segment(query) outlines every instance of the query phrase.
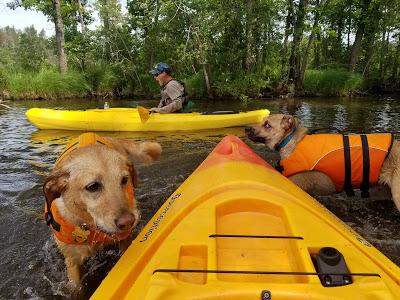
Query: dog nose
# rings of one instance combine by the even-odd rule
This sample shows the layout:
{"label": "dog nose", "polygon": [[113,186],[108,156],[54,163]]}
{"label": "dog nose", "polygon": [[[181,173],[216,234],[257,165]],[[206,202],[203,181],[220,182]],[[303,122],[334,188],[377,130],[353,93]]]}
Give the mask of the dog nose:
{"label": "dog nose", "polygon": [[253,127],[245,127],[245,133],[250,133],[254,131]]}
{"label": "dog nose", "polygon": [[133,214],[128,212],[124,212],[119,218],[115,220],[115,223],[118,228],[123,231],[127,230],[131,228],[135,222],[135,218]]}

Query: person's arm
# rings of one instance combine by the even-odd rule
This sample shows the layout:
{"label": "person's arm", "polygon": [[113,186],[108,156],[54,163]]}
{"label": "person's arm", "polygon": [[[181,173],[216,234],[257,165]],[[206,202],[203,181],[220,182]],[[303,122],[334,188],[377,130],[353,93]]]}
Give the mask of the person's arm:
{"label": "person's arm", "polygon": [[182,97],[180,97],[174,100],[169,104],[163,107],[159,108],[159,112],[162,113],[170,113],[181,110],[182,108]]}
{"label": "person's arm", "polygon": [[151,112],[160,112],[160,108],[162,107],[162,100],[161,100],[158,105],[157,107],[153,107],[148,110]]}

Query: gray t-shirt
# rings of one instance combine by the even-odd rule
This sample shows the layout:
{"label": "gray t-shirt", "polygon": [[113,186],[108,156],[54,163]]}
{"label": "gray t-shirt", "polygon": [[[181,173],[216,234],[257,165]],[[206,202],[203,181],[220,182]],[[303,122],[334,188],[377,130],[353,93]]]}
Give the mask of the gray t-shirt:
{"label": "gray t-shirt", "polygon": [[185,89],[183,85],[176,80],[174,78],[161,88],[161,100],[158,106],[160,109],[160,113],[169,113],[179,111],[183,108],[183,104],[185,100],[184,93],[185,95]]}

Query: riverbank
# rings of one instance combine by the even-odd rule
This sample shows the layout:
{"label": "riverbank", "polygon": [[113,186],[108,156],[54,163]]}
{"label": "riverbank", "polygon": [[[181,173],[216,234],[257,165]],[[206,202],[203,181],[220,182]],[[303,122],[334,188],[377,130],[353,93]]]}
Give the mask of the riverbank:
{"label": "riverbank", "polygon": [[[65,75],[53,70],[44,69],[37,73],[23,73],[1,74],[0,95],[0,100],[41,100],[46,99],[50,100],[59,99],[117,99],[154,99],[159,97],[159,85],[149,76],[141,78],[144,84],[139,86],[119,82],[115,74],[109,73],[95,74],[84,74],[77,71],[69,71]],[[319,97],[340,97],[363,96],[381,94],[388,91],[367,86],[361,75],[343,70],[329,69],[331,70],[306,70],[303,90],[295,92],[294,85],[280,80],[249,80],[249,78],[240,78],[230,81],[217,80],[211,92],[207,92],[201,77],[183,79],[188,93],[192,99],[228,99],[245,102],[253,99],[266,98]]]}

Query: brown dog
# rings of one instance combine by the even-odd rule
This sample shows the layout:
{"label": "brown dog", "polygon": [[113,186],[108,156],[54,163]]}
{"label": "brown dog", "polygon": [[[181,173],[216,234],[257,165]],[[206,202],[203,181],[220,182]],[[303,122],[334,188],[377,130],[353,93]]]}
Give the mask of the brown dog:
{"label": "brown dog", "polygon": [[95,253],[105,244],[119,243],[121,248],[127,247],[131,243],[130,235],[139,218],[139,213],[134,200],[134,189],[137,180],[133,162],[137,160],[149,163],[159,157],[161,153],[161,146],[157,143],[148,142],[138,143],[132,141],[120,139],[103,138],[93,133],[85,133],[69,145],[59,159],[43,186],[46,201],[45,218],[56,237],[57,245],[64,256],[69,280],[76,285],[80,285],[80,267],[87,258]]}
{"label": "brown dog", "polygon": [[[280,163],[283,167],[283,174],[307,192],[313,195],[326,195],[345,190],[347,194],[352,194],[352,188],[361,188],[363,196],[368,197],[368,185],[378,184],[390,186],[393,200],[400,211],[400,141],[392,141],[391,134],[353,135],[329,134],[322,134],[308,135],[308,129],[299,125],[299,121],[291,115],[273,114],[263,119],[261,124],[245,128],[246,134],[251,141],[264,143],[269,149],[279,151],[281,159]],[[313,151],[322,152],[319,146],[331,143],[332,137],[339,146],[332,146],[325,156],[317,159],[313,158]],[[348,156],[352,158],[349,164],[342,163],[345,159],[344,143],[348,143]],[[372,144],[375,139],[382,139],[385,147]],[[361,165],[353,165],[353,159],[361,158]],[[325,169],[333,168],[337,174],[332,176]],[[312,135],[319,139],[306,145]],[[369,146],[369,151],[363,151],[361,144]],[[360,175],[354,174],[357,169],[361,170]],[[363,161],[368,161],[368,165],[363,167]],[[357,149],[357,153],[349,152]],[[366,174],[362,174],[365,170],[369,170]],[[335,158],[333,153],[338,154]],[[346,137],[347,142],[343,141]],[[351,143],[355,142],[357,146]]]}

